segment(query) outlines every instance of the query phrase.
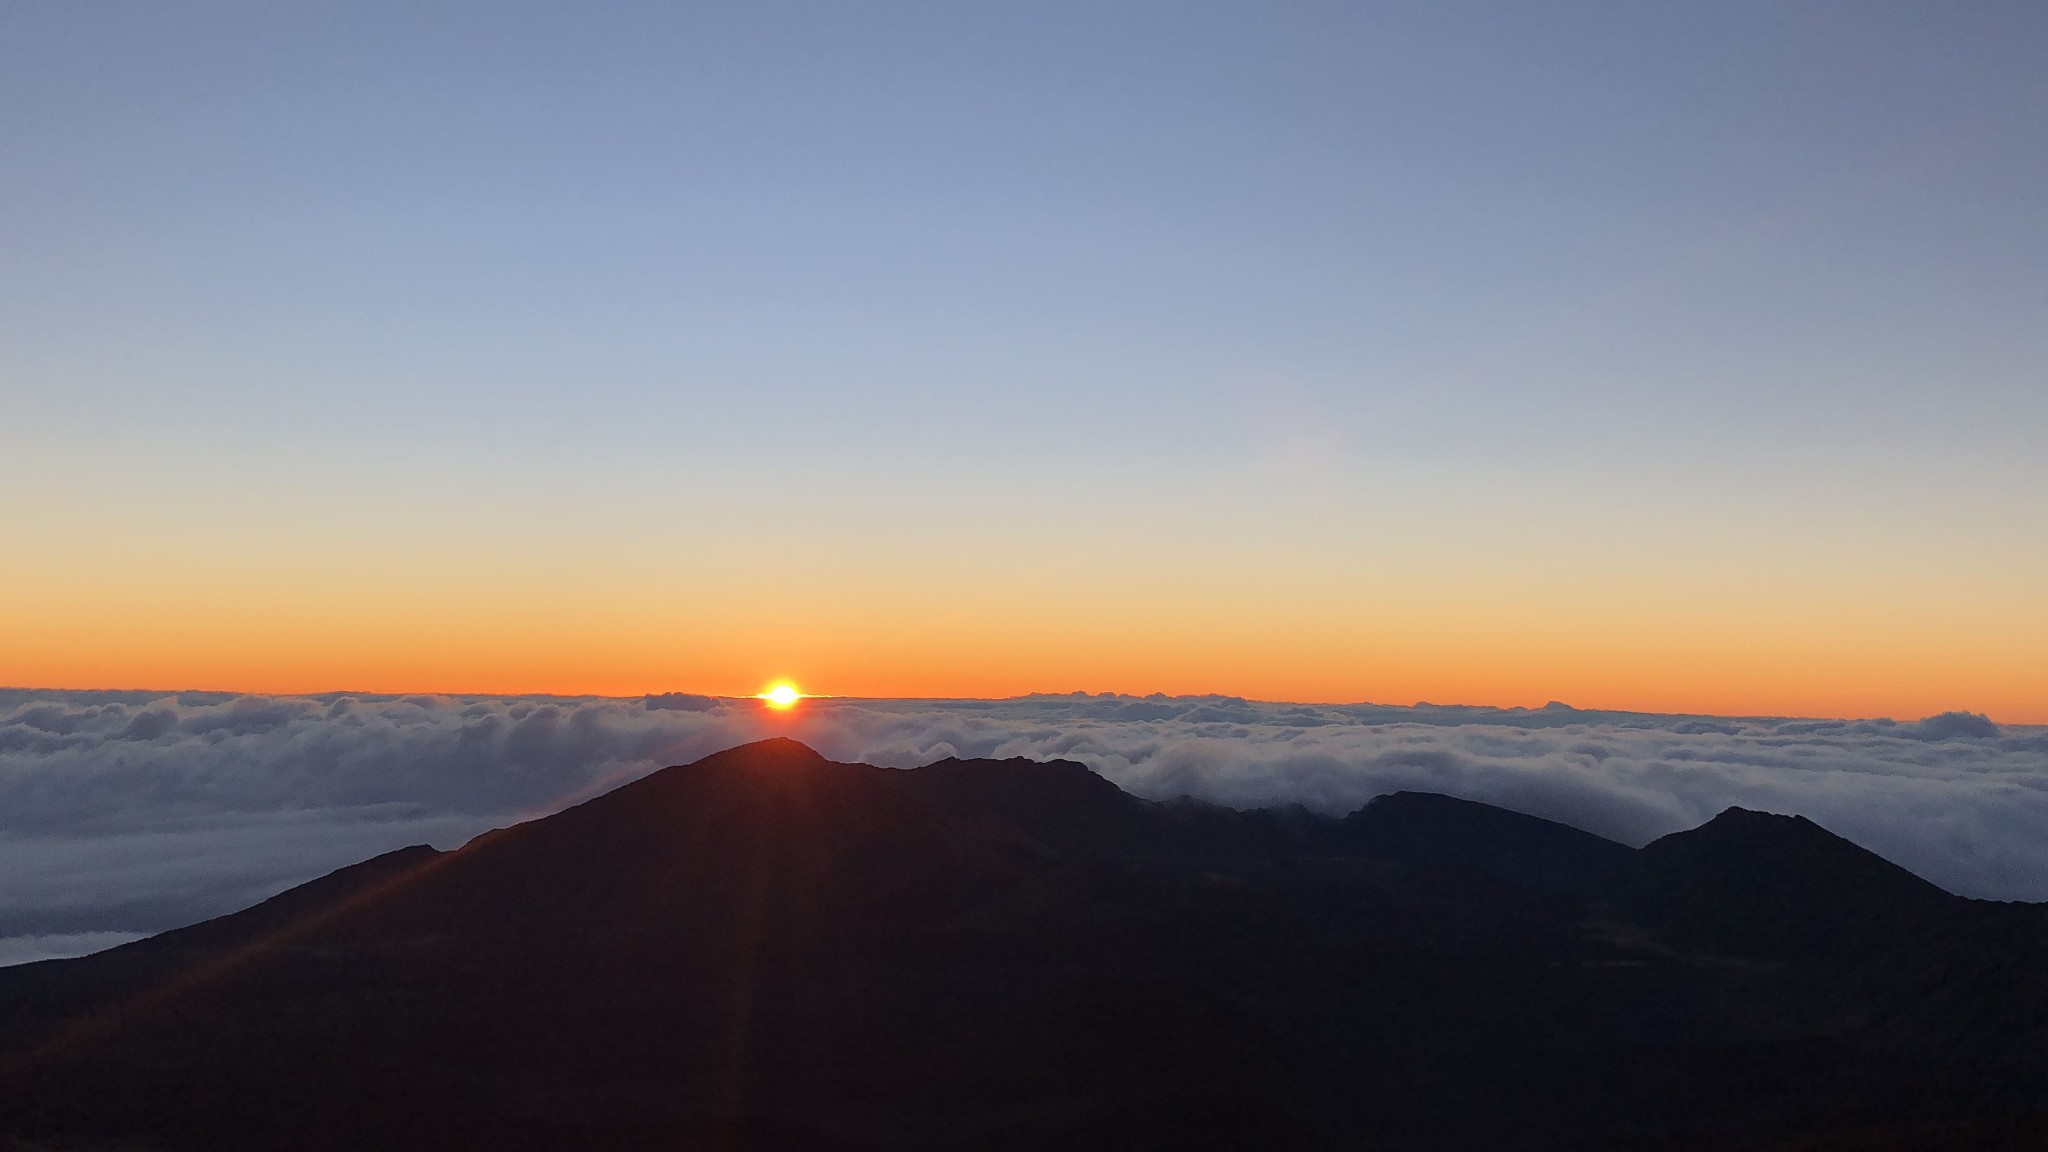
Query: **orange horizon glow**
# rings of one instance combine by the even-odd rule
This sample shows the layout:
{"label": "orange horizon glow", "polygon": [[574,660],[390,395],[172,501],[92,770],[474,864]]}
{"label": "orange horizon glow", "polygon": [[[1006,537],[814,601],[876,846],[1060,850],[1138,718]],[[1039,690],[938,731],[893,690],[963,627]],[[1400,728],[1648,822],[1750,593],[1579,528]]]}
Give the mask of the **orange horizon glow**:
{"label": "orange horizon glow", "polygon": [[883,587],[848,569],[803,580],[754,569],[697,578],[687,588],[641,575],[560,581],[578,595],[549,597],[547,585],[360,572],[221,573],[217,581],[164,572],[153,584],[111,567],[68,580],[0,576],[12,610],[0,618],[0,685],[52,690],[217,691],[296,696],[332,692],[634,697],[671,691],[750,699],[784,678],[840,697],[984,700],[1080,690],[1308,703],[1454,704],[1536,708],[1554,699],[1584,709],[1696,715],[1914,719],[1950,710],[1982,713],[2003,724],[2048,724],[2048,615],[2033,587],[2008,590],[1998,613],[1963,599],[1905,613],[1900,597],[1855,596],[1835,586],[1715,599],[1678,588],[1654,598],[1618,584],[1584,590],[1526,583],[1511,600],[1490,587],[1382,582],[1365,595],[1336,580],[1295,575],[1267,586],[1096,575],[1064,587],[1039,572]]}
{"label": "orange horizon glow", "polygon": [[[1527,691],[1505,681],[1462,693],[1441,677],[1416,690],[1349,693],[1316,689],[1287,678],[1219,686],[1147,679],[1134,684],[1075,678],[1018,681],[991,673],[948,681],[901,671],[852,682],[832,698],[856,700],[996,700],[1079,692],[1137,697],[1160,694],[1170,697],[1224,696],[1275,704],[1407,706],[1416,704],[1534,709],[1556,700],[1585,711],[1726,717],[1772,717],[1853,720],[1886,718],[1907,721],[1950,711],[1981,712],[2000,724],[2048,725],[2048,709],[1932,697],[1914,693],[1864,697],[1851,685],[1833,685],[1834,692],[1777,695],[1759,687],[1746,691],[1690,692],[1649,681],[1601,692],[1582,682],[1580,690]],[[337,695],[488,697],[538,696],[631,699],[676,692],[730,700],[756,700],[776,711],[793,711],[801,702],[819,697],[782,681],[761,692],[747,693],[687,679],[608,677],[560,679],[539,676],[508,678],[389,678],[309,679],[287,678],[76,681],[45,683],[0,678],[0,688],[33,691],[84,691],[181,692],[292,696]],[[1897,700],[1892,706],[1861,707],[1862,699]]]}

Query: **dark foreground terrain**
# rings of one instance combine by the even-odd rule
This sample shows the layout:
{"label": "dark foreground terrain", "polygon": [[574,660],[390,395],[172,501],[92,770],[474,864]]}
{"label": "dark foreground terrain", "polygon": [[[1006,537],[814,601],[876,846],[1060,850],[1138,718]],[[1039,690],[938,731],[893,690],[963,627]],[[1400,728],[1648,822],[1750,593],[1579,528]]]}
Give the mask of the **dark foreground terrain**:
{"label": "dark foreground terrain", "polygon": [[1396,793],[1344,818],[1139,801],[1071,762],[949,761],[910,772],[828,762],[793,741],[766,741],[661,772],[555,816],[486,835],[453,853],[411,848],[347,868],[243,912],[86,958],[0,971],[0,1149],[240,1149],[1485,1148],[2048,1148],[2048,908],[1958,899],[1802,819],[1737,810],[1636,851],[1568,827],[1439,795]]}

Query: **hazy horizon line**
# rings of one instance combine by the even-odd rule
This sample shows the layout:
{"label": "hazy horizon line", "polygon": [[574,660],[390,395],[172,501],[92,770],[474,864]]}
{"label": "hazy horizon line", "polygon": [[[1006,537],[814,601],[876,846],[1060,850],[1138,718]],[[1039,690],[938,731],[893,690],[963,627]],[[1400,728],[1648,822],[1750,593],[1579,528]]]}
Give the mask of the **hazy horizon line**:
{"label": "hazy horizon line", "polygon": [[[1001,696],[943,695],[875,695],[803,692],[803,699],[857,702],[945,703],[950,702],[992,703],[1080,697],[1143,700],[1228,700],[1275,706],[1420,710],[1429,709],[1530,713],[1566,711],[1593,715],[1698,718],[1769,721],[1796,720],[1908,723],[1944,716],[1963,715],[1979,717],[2004,727],[2044,727],[2048,721],[2008,721],[1965,707],[1942,709],[1917,716],[1691,711],[1667,711],[1580,705],[1554,699],[1535,705],[1418,700],[1408,703],[1367,700],[1268,699],[1223,692],[1181,693],[1072,689],[1063,691],[1034,691]],[[389,690],[329,689],[314,691],[272,691],[192,687],[73,687],[0,684],[0,695],[42,693],[177,696],[260,697],[283,699],[400,699],[411,697],[632,701],[668,697],[693,697],[710,700],[739,701],[758,699],[758,692],[705,692],[677,689],[633,693],[422,689]]]}

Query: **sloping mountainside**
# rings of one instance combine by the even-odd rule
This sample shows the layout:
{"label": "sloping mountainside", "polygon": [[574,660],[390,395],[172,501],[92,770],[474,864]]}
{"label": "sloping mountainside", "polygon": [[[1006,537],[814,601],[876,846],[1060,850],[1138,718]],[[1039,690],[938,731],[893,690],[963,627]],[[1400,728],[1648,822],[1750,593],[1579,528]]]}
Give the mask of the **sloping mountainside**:
{"label": "sloping mountainside", "polygon": [[554,816],[485,835],[454,852],[410,848],[332,874],[243,912],[91,957],[0,970],[0,1144],[23,1149],[462,1149],[1655,1148],[1954,1148],[2048,1145],[2048,908],[1959,900],[1805,821],[1735,810],[1638,852],[1555,823],[1446,797],[1397,793],[1346,817],[1137,800],[1072,762],[948,761],[910,772],[828,762],[791,741],[764,741],[663,771]]}

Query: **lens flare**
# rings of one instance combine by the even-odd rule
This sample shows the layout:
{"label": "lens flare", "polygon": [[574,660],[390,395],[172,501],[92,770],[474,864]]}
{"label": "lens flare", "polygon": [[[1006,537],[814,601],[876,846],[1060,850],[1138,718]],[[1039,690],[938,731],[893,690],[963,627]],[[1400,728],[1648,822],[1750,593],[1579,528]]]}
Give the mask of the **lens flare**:
{"label": "lens flare", "polygon": [[794,685],[786,681],[776,683],[756,696],[770,707],[778,709],[788,709],[804,698],[804,694]]}

